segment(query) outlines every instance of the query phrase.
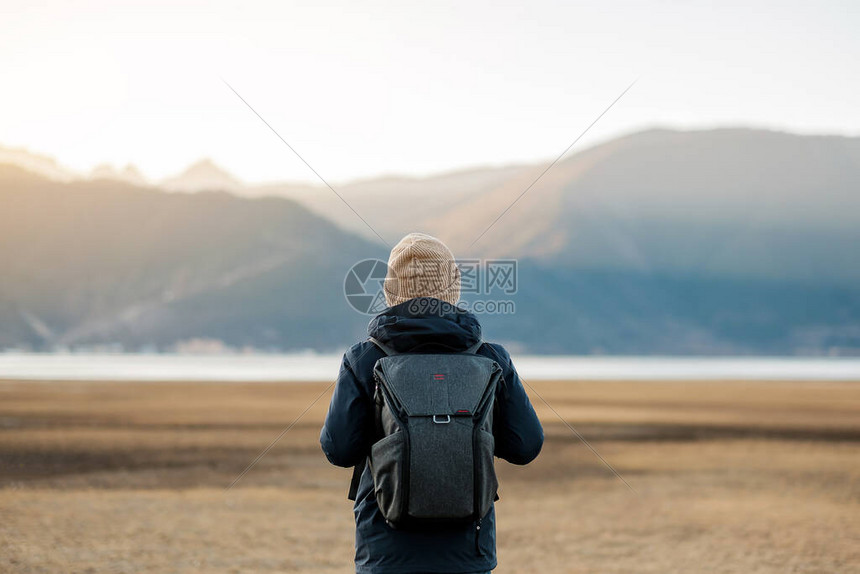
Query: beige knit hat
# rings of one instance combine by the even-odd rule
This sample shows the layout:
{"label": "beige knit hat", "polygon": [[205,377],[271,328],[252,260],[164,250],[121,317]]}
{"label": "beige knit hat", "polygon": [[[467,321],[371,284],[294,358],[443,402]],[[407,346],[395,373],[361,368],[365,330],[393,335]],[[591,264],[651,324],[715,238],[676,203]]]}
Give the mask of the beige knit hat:
{"label": "beige knit hat", "polygon": [[386,301],[390,307],[417,297],[434,297],[456,306],[460,296],[460,272],[453,255],[449,248],[437,238],[421,233],[409,233],[391,251],[388,263],[388,271],[384,286]]}

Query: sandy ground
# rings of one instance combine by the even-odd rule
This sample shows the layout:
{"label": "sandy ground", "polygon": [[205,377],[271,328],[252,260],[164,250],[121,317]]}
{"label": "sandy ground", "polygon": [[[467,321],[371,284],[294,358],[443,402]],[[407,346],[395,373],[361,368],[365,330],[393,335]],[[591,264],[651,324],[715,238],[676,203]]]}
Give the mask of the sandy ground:
{"label": "sandy ground", "polygon": [[[624,573],[718,572],[723,573],[860,572],[860,383],[804,382],[540,382],[529,391],[545,425],[547,440],[539,460],[525,468],[500,462],[499,573],[529,572]],[[350,471],[329,466],[317,446],[318,431],[331,393],[324,384],[263,384],[0,382],[0,572],[286,572],[351,573],[353,542],[351,503],[345,498]],[[629,490],[543,403],[537,393],[572,424],[636,491]],[[226,487],[317,397],[318,401],[231,490]]]}

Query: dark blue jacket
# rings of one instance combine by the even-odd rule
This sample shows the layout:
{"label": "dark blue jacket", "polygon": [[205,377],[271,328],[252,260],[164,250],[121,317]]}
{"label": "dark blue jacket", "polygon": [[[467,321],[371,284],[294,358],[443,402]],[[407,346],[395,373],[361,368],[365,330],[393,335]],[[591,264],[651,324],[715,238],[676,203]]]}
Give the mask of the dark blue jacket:
{"label": "dark blue jacket", "polygon": [[[494,509],[483,519],[479,530],[473,525],[435,532],[418,532],[393,529],[387,525],[377,505],[369,469],[365,468],[360,480],[354,507],[356,526],[356,572],[362,574],[453,573],[486,572],[496,567],[495,520]],[[353,346],[345,353],[320,440],[325,455],[332,464],[348,468],[360,463],[368,456],[374,437],[373,366],[385,354],[368,340]],[[481,339],[481,327],[475,315],[439,301],[431,300],[412,300],[388,309],[373,319],[368,326],[368,334],[398,352],[445,352],[465,350]],[[503,369],[503,382],[499,386],[496,399],[498,408],[494,421],[495,455],[515,464],[527,464],[538,455],[543,443],[542,428],[508,354],[501,345],[485,343],[477,353],[492,358]],[[416,301],[426,301],[432,305],[415,305]]]}

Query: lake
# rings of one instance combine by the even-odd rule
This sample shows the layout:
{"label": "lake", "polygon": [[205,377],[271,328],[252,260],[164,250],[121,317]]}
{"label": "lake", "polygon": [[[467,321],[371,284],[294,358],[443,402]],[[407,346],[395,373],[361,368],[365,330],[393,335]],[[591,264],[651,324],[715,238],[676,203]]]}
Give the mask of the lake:
{"label": "lake", "polygon": [[[146,354],[61,354],[16,353],[0,353],[0,379],[37,380],[222,381],[331,381],[337,376],[341,355],[308,353],[296,354],[209,355]],[[596,356],[515,356],[514,361],[521,376],[527,380],[674,380],[689,379],[712,380],[716,379],[797,380],[860,380],[860,358],[730,357],[638,357]]]}

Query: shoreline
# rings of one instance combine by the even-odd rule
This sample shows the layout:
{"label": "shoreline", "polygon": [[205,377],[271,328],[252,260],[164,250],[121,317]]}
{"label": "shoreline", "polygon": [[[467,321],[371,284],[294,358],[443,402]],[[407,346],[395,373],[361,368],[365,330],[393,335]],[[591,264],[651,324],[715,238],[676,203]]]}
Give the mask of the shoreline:
{"label": "shoreline", "polygon": [[[66,381],[163,382],[167,381],[222,382],[330,382],[336,378],[342,355],[330,354],[194,355],[160,354],[53,354],[0,352],[0,380]],[[701,357],[629,356],[542,356],[513,354],[514,363],[523,379],[532,381],[567,380],[626,380],[649,381],[682,380],[773,380],[860,381],[860,357],[785,357],[763,356]]]}

